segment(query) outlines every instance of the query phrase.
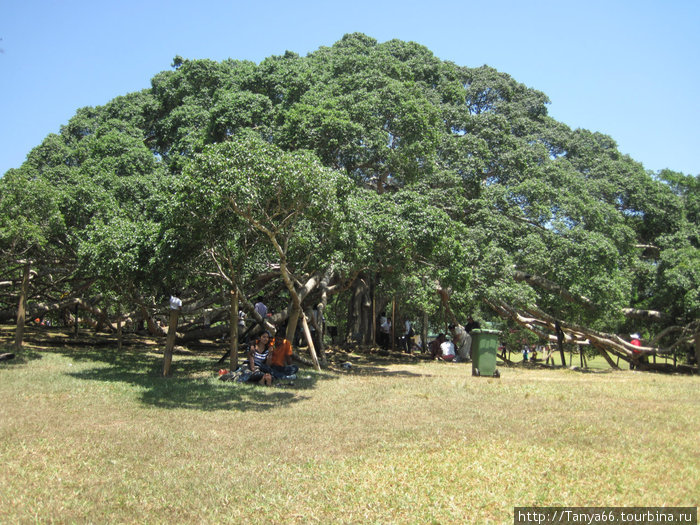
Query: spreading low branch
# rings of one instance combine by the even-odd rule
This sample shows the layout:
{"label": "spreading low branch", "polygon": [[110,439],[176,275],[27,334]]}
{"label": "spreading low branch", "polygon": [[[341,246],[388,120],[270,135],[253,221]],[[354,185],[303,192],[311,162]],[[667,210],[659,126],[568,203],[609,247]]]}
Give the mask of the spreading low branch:
{"label": "spreading low branch", "polygon": [[633,319],[637,319],[647,321],[663,321],[667,320],[671,317],[663,312],[652,310],[643,310],[631,308],[623,308],[622,313],[628,318]]}
{"label": "spreading low branch", "polygon": [[540,276],[514,269],[513,276],[515,280],[528,283],[556,294],[568,301],[574,303],[581,304],[590,309],[595,308],[595,304],[588,298],[584,296],[572,294],[572,293],[560,285]]}
{"label": "spreading low branch", "polygon": [[648,346],[636,347],[618,335],[600,332],[568,322],[558,320],[535,307],[525,307],[518,309],[502,301],[484,300],[501,317],[508,318],[539,336],[552,342],[556,342],[556,336],[552,335],[558,322],[565,336],[565,342],[582,345],[592,345],[598,349],[612,367],[617,368],[607,354],[608,352],[630,363],[642,366],[651,369],[662,369],[664,365],[658,365],[651,363],[641,363],[640,357],[651,355],[667,354],[673,351],[675,345],[668,348],[660,348],[656,346]]}
{"label": "spreading low branch", "polygon": [[[575,304],[579,304],[591,310],[596,308],[595,303],[590,299],[581,295],[574,294],[562,286],[541,276],[518,270],[514,270],[513,277],[516,281],[525,282],[533,286],[546,290],[563,298],[567,301]],[[644,310],[632,308],[623,308],[621,311],[624,316],[629,319],[636,319],[648,321],[666,321],[670,319],[670,316],[661,311],[651,310]]]}

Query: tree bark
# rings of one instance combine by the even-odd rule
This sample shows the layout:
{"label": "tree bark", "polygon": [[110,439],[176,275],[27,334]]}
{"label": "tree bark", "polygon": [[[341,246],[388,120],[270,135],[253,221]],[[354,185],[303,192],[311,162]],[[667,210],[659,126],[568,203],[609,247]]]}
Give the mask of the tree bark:
{"label": "tree bark", "polygon": [[372,299],[371,301],[370,289],[364,276],[359,276],[353,284],[353,292],[348,305],[348,311],[346,341],[356,341],[363,344],[370,344],[372,340],[372,335],[371,333],[373,322],[371,318]]}
{"label": "tree bark", "polygon": [[598,351],[604,358],[611,368],[615,369],[619,369],[619,367],[612,359],[609,355],[607,351],[601,345],[597,345],[593,344]]}
{"label": "tree bark", "polygon": [[296,333],[296,329],[299,321],[300,309],[296,307],[296,306],[292,300],[292,304],[290,306],[290,314],[288,318],[287,326],[287,330],[285,335],[286,339],[293,343],[295,339]]}
{"label": "tree bark", "polygon": [[78,337],[79,333],[79,305],[77,302],[74,307],[74,336]]}
{"label": "tree bark", "polygon": [[229,316],[229,320],[231,332],[231,359],[230,370],[236,370],[238,367],[238,293],[235,289],[230,291],[231,299],[231,315]]}
{"label": "tree bark", "polygon": [[19,352],[22,348],[26,313],[26,303],[27,299],[30,270],[30,263],[26,262],[23,268],[23,275],[20,293],[20,297],[18,306],[17,321],[15,337],[15,351]]}
{"label": "tree bark", "polygon": [[238,341],[239,336],[238,331],[238,312],[239,308],[238,293],[236,289],[230,291],[230,299],[231,303],[230,308],[230,370],[233,371],[238,368],[238,362],[239,358],[238,351],[239,346]]}
{"label": "tree bark", "polygon": [[326,326],[324,320],[325,319],[324,315],[328,299],[328,287],[331,276],[331,272],[327,272],[321,280],[320,282],[321,296],[319,303],[317,305],[318,317],[318,321],[316,328],[318,335],[319,347],[317,350],[322,366],[326,367],[328,363],[327,362],[324,339]]}
{"label": "tree bark", "polygon": [[[449,298],[450,292],[438,284],[437,288],[437,292],[441,299],[441,303],[444,309],[445,324],[453,324],[458,325],[456,318],[449,305]],[[447,327],[445,326],[445,330]]]}
{"label": "tree bark", "polygon": [[123,339],[123,322],[122,317],[121,308],[117,308],[117,348],[120,353],[122,349]]}
{"label": "tree bark", "polygon": [[372,311],[371,330],[371,342],[372,346],[376,346],[377,342],[376,340],[377,328],[377,315],[376,292],[376,288],[374,280],[372,281],[371,292]]}
{"label": "tree bark", "polygon": [[169,377],[171,373],[171,365],[174,346],[175,344],[179,310],[175,309],[171,309],[170,314],[168,331],[166,345],[164,353],[164,358],[163,377]]}
{"label": "tree bark", "polygon": [[301,317],[302,325],[305,336],[307,340],[308,346],[314,366],[319,372],[321,369],[319,361],[317,355],[315,351],[314,345],[309,328],[306,317],[302,312]]}
{"label": "tree bark", "polygon": [[425,310],[423,313],[423,321],[421,329],[421,334],[422,342],[421,340],[422,347],[422,351],[427,354],[428,350],[428,325],[429,321],[428,314]]}
{"label": "tree bark", "polygon": [[392,314],[391,337],[391,341],[390,346],[391,350],[395,350],[396,332],[396,298],[395,293],[392,299]]}
{"label": "tree bark", "polygon": [[160,336],[164,335],[162,328],[156,324],[152,317],[145,306],[143,304],[139,304],[140,309],[145,320],[148,328],[148,332],[152,335],[156,336]]}
{"label": "tree bark", "polygon": [[305,316],[303,312],[300,295],[295,288],[289,271],[287,267],[286,259],[286,255],[284,251],[277,241],[277,240],[271,232],[267,232],[271,242],[277,251],[280,258],[280,273],[289,292],[293,302],[294,308],[300,311],[303,329],[307,338],[309,351],[315,367],[319,372],[321,369]]}
{"label": "tree bark", "polygon": [[622,313],[629,319],[638,319],[646,321],[662,321],[667,320],[671,317],[663,312],[658,311],[654,310],[642,310],[631,308],[623,308]]}
{"label": "tree bark", "polygon": [[581,304],[589,308],[595,307],[592,301],[588,298],[584,296],[578,296],[573,294],[558,284],[542,277],[517,270],[516,269],[513,273],[514,280],[523,281],[529,284],[534,285],[556,294],[573,303]]}

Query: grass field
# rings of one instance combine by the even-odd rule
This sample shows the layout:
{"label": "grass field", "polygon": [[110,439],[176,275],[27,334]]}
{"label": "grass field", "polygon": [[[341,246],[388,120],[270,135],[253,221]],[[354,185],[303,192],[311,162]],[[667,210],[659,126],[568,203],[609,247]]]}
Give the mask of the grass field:
{"label": "grass field", "polygon": [[171,379],[161,378],[162,356],[146,349],[82,348],[28,348],[12,361],[0,363],[0,523],[512,523],[514,506],[698,506],[700,502],[700,377],[622,371],[586,373],[563,369],[500,368],[501,379],[471,377],[471,365],[441,363],[393,355],[337,355],[354,364],[349,370],[317,372],[303,368],[294,384],[265,387],[218,382],[214,355],[175,355]]}

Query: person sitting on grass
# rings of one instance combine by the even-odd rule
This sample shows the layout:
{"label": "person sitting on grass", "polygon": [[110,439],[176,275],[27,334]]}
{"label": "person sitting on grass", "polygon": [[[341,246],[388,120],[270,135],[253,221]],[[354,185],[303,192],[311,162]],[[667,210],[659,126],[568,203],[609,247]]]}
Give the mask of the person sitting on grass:
{"label": "person sitting on grass", "polygon": [[447,337],[444,342],[440,345],[441,353],[440,358],[444,361],[452,362],[455,358],[455,347],[453,343]]}
{"label": "person sitting on grass", "polygon": [[251,372],[246,382],[256,382],[262,385],[270,386],[272,382],[271,370],[269,366],[269,362],[271,358],[271,351],[270,332],[264,331],[258,340],[251,344],[248,355],[248,365]]}
{"label": "person sitting on grass", "polygon": [[273,340],[272,353],[269,363],[272,377],[276,379],[295,379],[298,371],[298,366],[292,364],[292,346],[290,342],[280,335],[276,335]]}
{"label": "person sitting on grass", "polygon": [[440,333],[435,340],[430,343],[430,351],[432,360],[438,359],[441,355],[441,345],[445,340],[445,333]]}

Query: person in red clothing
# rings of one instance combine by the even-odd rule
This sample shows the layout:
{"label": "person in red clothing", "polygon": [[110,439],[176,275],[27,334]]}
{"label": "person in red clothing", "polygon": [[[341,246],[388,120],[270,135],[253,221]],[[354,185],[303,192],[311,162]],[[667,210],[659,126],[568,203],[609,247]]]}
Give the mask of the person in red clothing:
{"label": "person in red clothing", "polygon": [[292,345],[288,340],[280,336],[276,336],[273,341],[272,355],[269,364],[271,370],[272,376],[278,379],[295,379],[298,371],[298,366],[292,364]]}
{"label": "person in red clothing", "polygon": [[[640,336],[638,333],[630,334],[630,344],[636,347],[642,347]],[[633,355],[634,361],[639,362],[646,362],[646,357],[643,357],[641,350],[633,349]],[[639,366],[635,363],[631,363],[629,368],[633,369]]]}

